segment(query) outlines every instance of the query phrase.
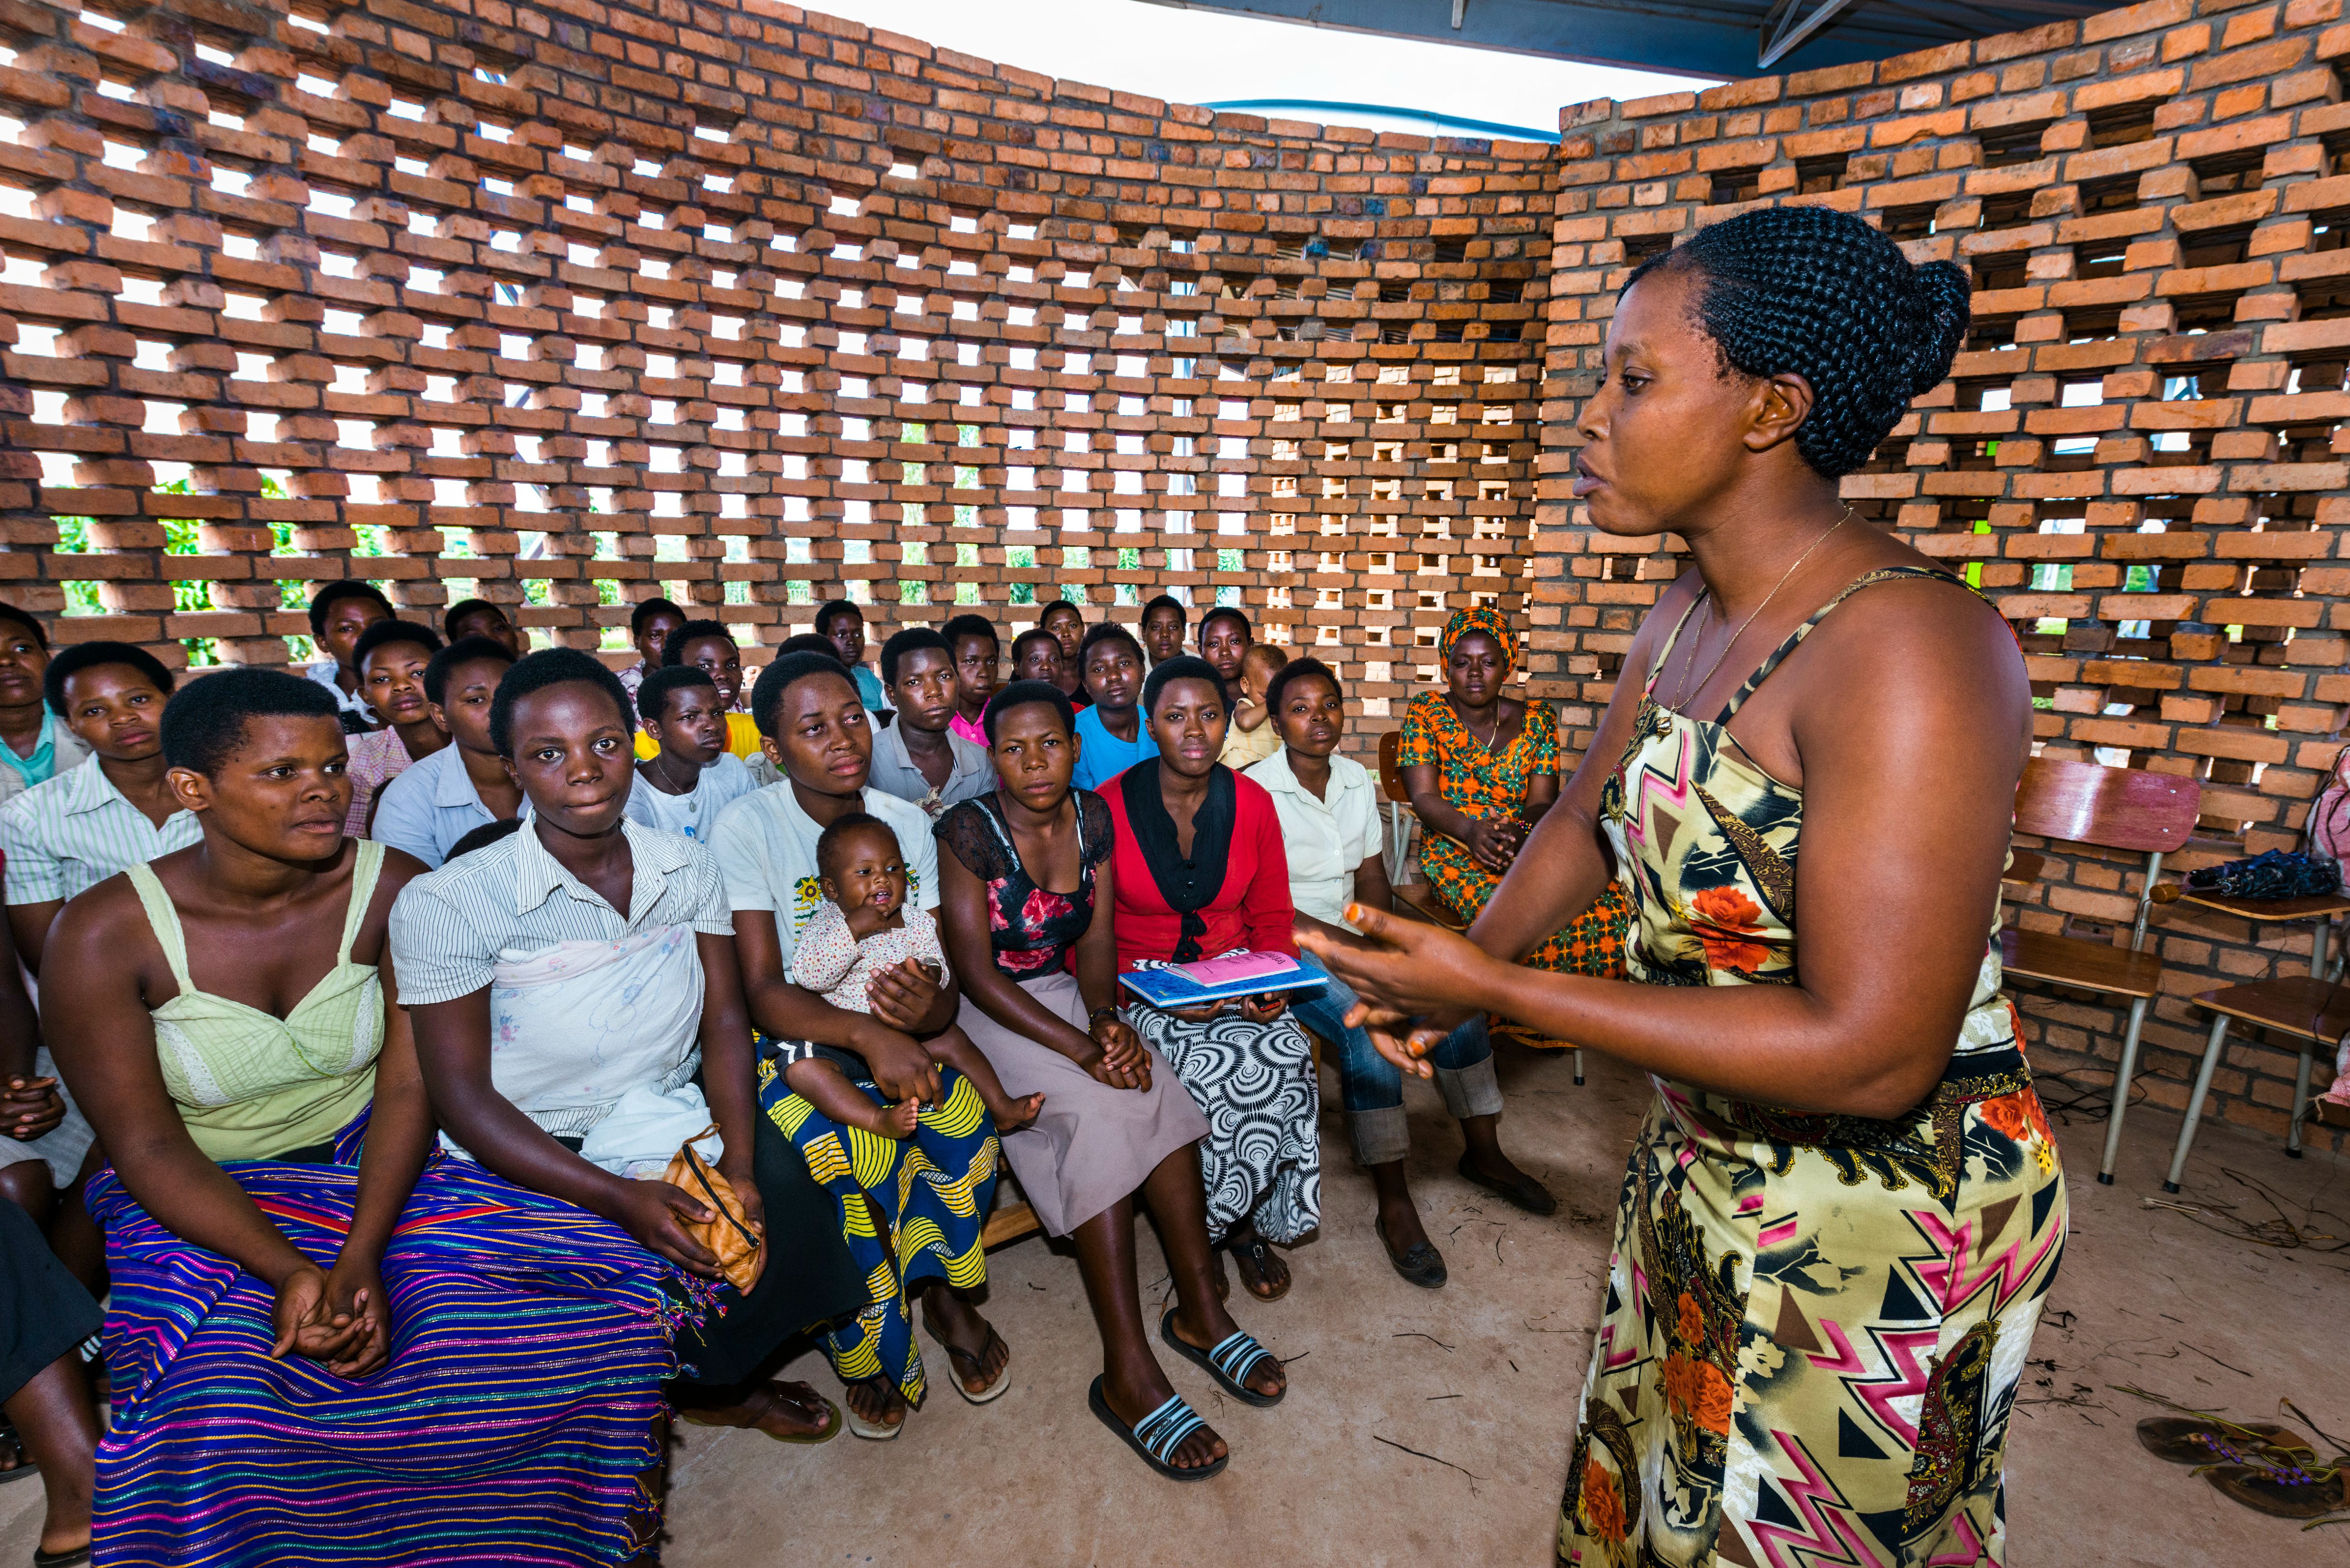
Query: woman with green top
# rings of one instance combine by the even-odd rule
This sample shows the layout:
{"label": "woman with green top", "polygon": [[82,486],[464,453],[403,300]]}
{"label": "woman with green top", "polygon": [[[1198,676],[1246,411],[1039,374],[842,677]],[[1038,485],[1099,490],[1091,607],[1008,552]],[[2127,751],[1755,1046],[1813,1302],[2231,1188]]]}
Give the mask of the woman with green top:
{"label": "woman with green top", "polygon": [[106,880],[68,905],[48,949],[47,1023],[67,1080],[87,1105],[113,1164],[90,1179],[88,1204],[105,1230],[112,1283],[105,1334],[113,1393],[111,1425],[99,1449],[94,1551],[108,1564],[243,1565],[313,1559],[388,1564],[441,1555],[457,1540],[479,1561],[623,1561],[639,1550],[651,1511],[639,1479],[659,1457],[652,1435],[677,1309],[645,1254],[614,1226],[432,1151],[433,1124],[391,965],[388,929],[393,900],[421,866],[399,851],[346,836],[346,747],[332,693],[286,673],[248,668],[199,679],[172,702],[161,727],[171,789],[203,826],[200,842]]}

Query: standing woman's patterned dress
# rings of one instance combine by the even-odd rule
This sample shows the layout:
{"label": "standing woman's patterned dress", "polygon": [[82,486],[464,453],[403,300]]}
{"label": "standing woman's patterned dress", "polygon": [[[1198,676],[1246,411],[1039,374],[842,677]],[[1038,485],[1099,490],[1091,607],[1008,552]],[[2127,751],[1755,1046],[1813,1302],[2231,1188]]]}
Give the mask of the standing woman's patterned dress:
{"label": "standing woman's patterned dress", "polygon": [[[1534,779],[1559,771],[1559,744],[1555,715],[1547,703],[1526,699],[1521,732],[1495,753],[1461,721],[1440,690],[1417,693],[1407,708],[1398,758],[1399,767],[1434,767],[1440,794],[1451,807],[1481,821],[1506,816],[1522,809]],[[1548,971],[1621,978],[1623,937],[1630,909],[1619,883],[1612,878],[1589,909],[1519,961]],[[1419,864],[1423,877],[1463,924],[1475,921],[1503,878],[1479,863],[1467,844],[1430,828],[1421,833]],[[1517,660],[1516,637],[1500,613],[1481,606],[1454,612],[1438,642],[1440,664],[1447,663],[1454,644],[1471,632],[1492,637],[1513,670]],[[1572,1042],[1527,1036],[1528,1044],[1549,1048],[1572,1049]],[[1523,1027],[1494,1014],[1493,1026],[1523,1034]]]}
{"label": "standing woman's patterned dress", "polygon": [[[1773,1109],[1661,1079],[1622,1188],[1607,1301],[1566,1480],[1559,1542],[1561,1562],[1609,1568],[1840,1563],[1909,1568],[2003,1561],[2002,1453],[2018,1379],[2066,1231],[2065,1185],[2002,995],[1996,944],[1989,943],[1944,1080],[1913,1113],[1890,1120]],[[1603,797],[1603,819],[1636,909],[1626,967],[1637,981],[1676,985],[1793,984],[1795,977],[1794,886],[1804,798],[1740,753],[1725,729],[1741,704],[1836,603],[1872,582],[1938,575],[1903,567],[1864,576],[1791,635],[1711,723],[1686,718],[1644,693],[1634,733]],[[1648,671],[1649,691],[1681,627]]]}

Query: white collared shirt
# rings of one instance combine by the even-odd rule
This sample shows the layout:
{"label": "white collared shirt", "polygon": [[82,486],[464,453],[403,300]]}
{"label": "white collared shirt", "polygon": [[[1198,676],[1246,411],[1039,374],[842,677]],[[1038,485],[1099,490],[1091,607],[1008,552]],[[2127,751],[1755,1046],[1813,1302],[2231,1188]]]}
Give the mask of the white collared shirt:
{"label": "white collared shirt", "polygon": [[633,858],[630,906],[625,916],[557,862],[530,826],[410,883],[396,901],[390,919],[390,940],[402,1005],[426,1005],[462,997],[490,985],[495,968],[563,941],[617,941],[656,927],[688,925],[699,933],[731,936],[733,928],[723,879],[709,849],[690,840],[624,819],[621,827]]}
{"label": "white collared shirt", "polygon": [[12,797],[0,809],[0,852],[5,855],[5,899],[10,906],[69,899],[110,876],[198,842],[203,836],[198,817],[185,809],[173,812],[160,827],[116,787],[95,758]]}
{"label": "white collared shirt", "polygon": [[1352,929],[1342,914],[1353,896],[1356,872],[1363,861],[1382,852],[1384,838],[1374,781],[1363,764],[1343,756],[1332,754],[1326,796],[1318,798],[1298,783],[1291,770],[1288,752],[1283,748],[1244,772],[1271,794],[1281,826],[1289,868],[1292,903],[1296,911],[1332,925]]}

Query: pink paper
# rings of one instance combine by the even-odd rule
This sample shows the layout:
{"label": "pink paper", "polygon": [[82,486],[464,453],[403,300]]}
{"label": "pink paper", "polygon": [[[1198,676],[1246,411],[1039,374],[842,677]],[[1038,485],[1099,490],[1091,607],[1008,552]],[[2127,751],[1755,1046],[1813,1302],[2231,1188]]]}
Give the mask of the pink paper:
{"label": "pink paper", "polygon": [[1285,974],[1296,968],[1296,961],[1284,954],[1247,952],[1177,966],[1180,971],[1202,986],[1214,987],[1271,974]]}

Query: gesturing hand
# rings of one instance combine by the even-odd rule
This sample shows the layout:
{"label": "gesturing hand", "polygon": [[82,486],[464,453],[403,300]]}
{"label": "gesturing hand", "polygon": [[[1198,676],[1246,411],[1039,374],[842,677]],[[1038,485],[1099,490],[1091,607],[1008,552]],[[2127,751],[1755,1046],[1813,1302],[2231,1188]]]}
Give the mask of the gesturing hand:
{"label": "gesturing hand", "polygon": [[661,1180],[622,1180],[609,1217],[642,1246],[702,1278],[718,1278],[716,1258],[685,1231],[683,1222],[705,1223],[714,1217],[710,1209],[682,1190]]}
{"label": "gesturing hand", "polygon": [[1431,925],[1353,904],[1345,913],[1362,934],[1362,940],[1341,940],[1326,932],[1307,930],[1299,936],[1300,944],[1356,992],[1359,1000],[1344,1022],[1367,1028],[1381,1055],[1409,1073],[1425,1078],[1433,1075],[1425,1056],[1448,1031],[1478,1004],[1481,972],[1492,961],[1465,938]]}

